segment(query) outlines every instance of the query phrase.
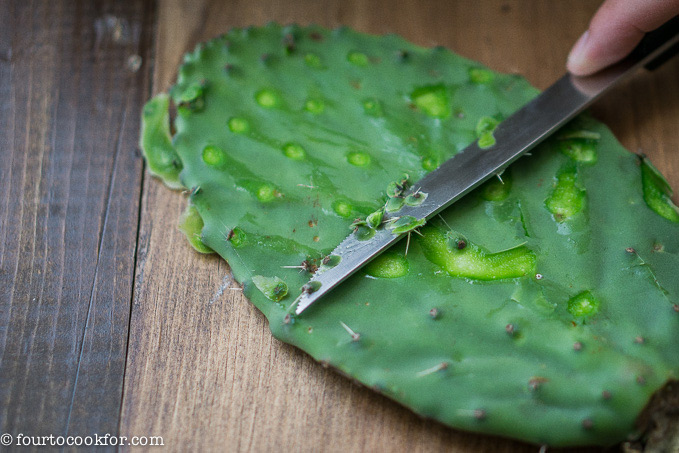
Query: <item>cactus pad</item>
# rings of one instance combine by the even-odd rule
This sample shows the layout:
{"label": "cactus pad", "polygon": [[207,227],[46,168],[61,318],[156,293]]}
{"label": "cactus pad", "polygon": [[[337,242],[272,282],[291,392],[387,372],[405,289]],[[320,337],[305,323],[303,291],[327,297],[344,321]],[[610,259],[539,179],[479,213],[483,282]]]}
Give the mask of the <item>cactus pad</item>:
{"label": "cactus pad", "polygon": [[[383,221],[381,211],[421,201],[402,197],[405,188],[477,139],[491,147],[495,125],[538,93],[520,76],[499,74],[441,48],[424,49],[394,36],[375,37],[340,28],[270,26],[235,30],[200,46],[186,56],[171,93],[155,96],[144,109],[141,142],[150,171],[170,186],[188,188],[191,204],[181,224],[189,239],[202,253],[212,249],[228,261],[246,296],[264,313],[275,336],[421,414],[460,429],[501,435],[554,446],[616,443],[634,432],[634,421],[656,390],[679,375],[679,213],[671,202],[669,185],[650,164],[623,149],[605,126],[583,115],[499,178],[489,182],[424,225],[405,219],[397,227],[410,235],[300,316],[291,316],[289,308],[309,278],[319,266],[332,266],[338,258],[326,255],[353,229],[366,236]],[[170,128],[170,100],[178,113]]]}

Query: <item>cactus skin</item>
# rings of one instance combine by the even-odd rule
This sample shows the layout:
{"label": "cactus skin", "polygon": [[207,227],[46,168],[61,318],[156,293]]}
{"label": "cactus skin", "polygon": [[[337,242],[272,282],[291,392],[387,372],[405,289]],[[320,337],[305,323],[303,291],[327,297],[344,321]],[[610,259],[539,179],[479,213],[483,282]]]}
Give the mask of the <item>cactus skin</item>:
{"label": "cactus skin", "polygon": [[[337,258],[323,259],[346,235],[354,218],[362,219],[382,209],[405,172],[413,182],[490,130],[477,127],[482,118],[504,118],[537,93],[521,77],[498,74],[440,48],[423,49],[394,36],[377,37],[340,29],[271,26],[233,30],[187,54],[171,94],[178,109],[172,146],[182,160],[165,172],[156,151],[168,146],[166,97],[155,97],[144,110],[142,145],[151,170],[173,188],[178,180],[191,191],[190,201],[204,220],[201,241],[228,261],[246,296],[268,317],[272,334],[421,414],[460,429],[507,436],[553,446],[616,443],[634,431],[634,420],[656,389],[679,376],[679,314],[674,308],[679,301],[679,225],[650,208],[672,215],[667,186],[659,185],[656,173],[643,173],[637,158],[623,149],[606,127],[584,115],[574,123],[575,135],[552,139],[512,166],[509,187],[483,186],[441,214],[412,236],[407,257],[403,240],[382,259],[345,282],[300,317],[289,316],[289,307],[308,279],[310,273],[282,267],[314,262],[331,267]],[[252,282],[256,274],[288,287],[288,294],[278,302],[270,300]],[[499,258],[497,275],[484,260],[501,249],[522,263],[516,268]],[[467,267],[456,265],[455,257],[465,253],[474,258]],[[557,217],[549,208],[549,201],[572,215]],[[586,151],[562,148],[586,140]],[[569,193],[585,197],[575,210]],[[357,234],[372,230],[363,219]]]}

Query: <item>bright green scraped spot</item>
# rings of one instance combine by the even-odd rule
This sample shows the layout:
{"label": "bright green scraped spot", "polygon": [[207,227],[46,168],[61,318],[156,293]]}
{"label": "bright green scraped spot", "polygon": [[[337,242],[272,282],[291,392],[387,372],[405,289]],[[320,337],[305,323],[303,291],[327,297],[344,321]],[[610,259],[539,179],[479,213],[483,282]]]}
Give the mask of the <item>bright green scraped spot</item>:
{"label": "bright green scraped spot", "polygon": [[582,210],[585,202],[585,190],[581,188],[578,181],[576,168],[568,164],[557,176],[553,191],[551,195],[545,202],[546,207],[554,216],[559,221],[563,221],[570,218]]}
{"label": "bright green scraped spot", "polygon": [[450,114],[450,100],[447,88],[442,84],[438,84],[420,87],[414,90],[411,94],[411,99],[415,106],[431,117],[438,118],[447,118]]}
{"label": "bright green scraped spot", "polygon": [[599,310],[600,303],[590,291],[585,291],[569,299],[567,308],[568,308],[569,313],[576,317],[587,317],[595,315]]}
{"label": "bright green scraped spot", "polygon": [[425,256],[433,263],[441,267],[451,276],[482,280],[493,280],[523,277],[535,273],[536,261],[536,256],[526,245],[520,245],[507,250],[495,253],[491,253],[464,239],[459,235],[453,232],[444,233],[434,226],[423,230],[423,237],[418,239]]}

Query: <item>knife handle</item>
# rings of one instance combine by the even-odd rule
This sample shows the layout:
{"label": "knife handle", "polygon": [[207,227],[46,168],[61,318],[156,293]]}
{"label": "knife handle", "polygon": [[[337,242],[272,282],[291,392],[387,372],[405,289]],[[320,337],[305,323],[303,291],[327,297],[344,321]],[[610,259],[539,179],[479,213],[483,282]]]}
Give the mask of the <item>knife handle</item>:
{"label": "knife handle", "polygon": [[[679,34],[679,16],[676,16],[655,30],[647,33],[630,55],[631,57],[640,59],[648,55],[678,34]],[[679,53],[679,43],[677,43],[649,62],[644,67],[648,70],[655,70],[678,53]]]}

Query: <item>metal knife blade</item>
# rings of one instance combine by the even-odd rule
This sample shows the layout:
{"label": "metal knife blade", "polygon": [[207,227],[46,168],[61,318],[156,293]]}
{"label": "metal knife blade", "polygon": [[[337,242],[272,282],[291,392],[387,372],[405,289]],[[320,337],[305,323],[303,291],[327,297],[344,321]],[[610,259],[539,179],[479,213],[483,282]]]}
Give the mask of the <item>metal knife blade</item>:
{"label": "metal knife blade", "polygon": [[417,191],[428,194],[423,203],[416,207],[406,206],[392,215],[385,214],[383,226],[369,240],[359,240],[353,232],[337,246],[325,262],[302,289],[302,293],[290,307],[296,306],[295,313],[300,314],[320,298],[390,246],[403,238],[404,234],[395,234],[389,226],[398,217],[412,216],[416,219],[428,219],[453,203],[494,175],[498,175],[508,166],[586,108],[604,93],[643,66],[661,57],[679,44],[675,18],[675,28],[669,39],[663,36],[662,43],[644,51],[637,51],[624,61],[592,76],[580,77],[566,74],[538,96],[497,126],[494,132],[496,145],[482,150],[476,142],[469,146],[412,186],[406,195]]}

